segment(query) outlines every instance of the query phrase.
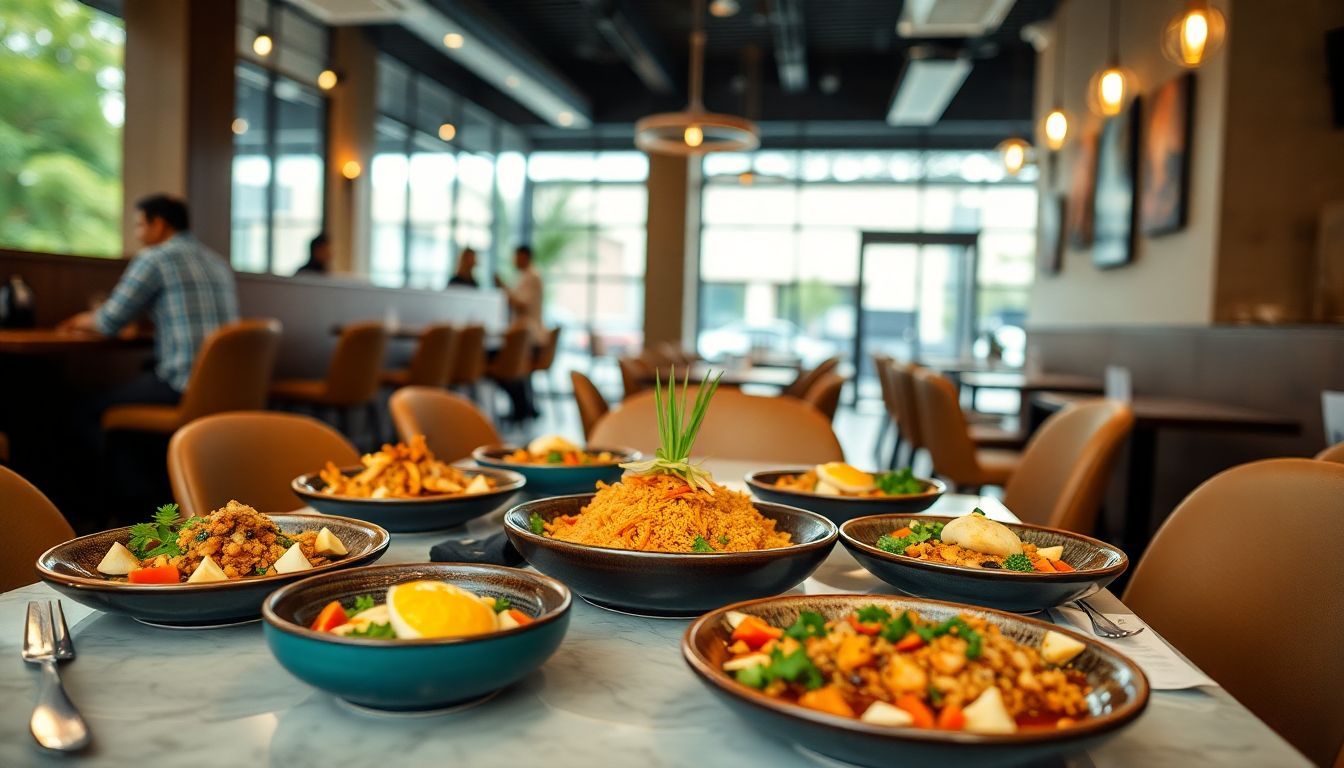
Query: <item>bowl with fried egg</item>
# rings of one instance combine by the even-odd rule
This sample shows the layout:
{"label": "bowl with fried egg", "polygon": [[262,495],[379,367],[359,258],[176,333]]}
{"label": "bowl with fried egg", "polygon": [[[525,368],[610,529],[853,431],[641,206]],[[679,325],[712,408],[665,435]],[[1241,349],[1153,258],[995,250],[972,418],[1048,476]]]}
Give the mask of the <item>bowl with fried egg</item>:
{"label": "bowl with fried egg", "polygon": [[924,511],[934,504],[946,490],[946,485],[937,479],[917,477],[907,469],[875,472],[869,472],[843,462],[830,462],[807,467],[761,470],[746,475],[745,481],[755,496],[763,500],[795,506],[821,514],[837,524],[862,516],[897,513],[912,514]]}
{"label": "bowl with fried egg", "polygon": [[541,496],[564,495],[591,491],[598,482],[613,483],[619,481],[625,470],[621,465],[643,458],[639,452],[631,448],[594,446],[581,446],[559,435],[544,435],[534,439],[524,446],[506,445],[485,445],[473,450],[472,459],[480,466],[514,472],[524,477],[529,492]]}
{"label": "bowl with fried egg", "polygon": [[358,709],[384,713],[425,713],[474,705],[534,673],[557,650],[568,628],[572,596],[567,586],[540,573],[494,565],[424,563],[366,567],[305,579],[274,592],[261,608],[266,640],[275,658],[294,677]]}

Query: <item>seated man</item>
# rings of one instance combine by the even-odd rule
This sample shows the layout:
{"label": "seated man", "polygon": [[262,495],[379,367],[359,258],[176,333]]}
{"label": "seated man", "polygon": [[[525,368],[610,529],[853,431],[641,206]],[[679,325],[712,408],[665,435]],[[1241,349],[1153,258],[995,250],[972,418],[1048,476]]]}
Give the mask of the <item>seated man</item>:
{"label": "seated man", "polygon": [[188,210],[184,202],[162,195],[153,195],[137,202],[136,237],[147,246],[131,260],[107,301],[94,311],[77,314],[63,322],[60,327],[111,336],[146,312],[155,326],[156,368],[98,398],[98,413],[112,405],[124,403],[177,403],[187,384],[196,355],[205,337],[221,326],[235,321],[239,313],[233,272],[227,261],[190,235]]}

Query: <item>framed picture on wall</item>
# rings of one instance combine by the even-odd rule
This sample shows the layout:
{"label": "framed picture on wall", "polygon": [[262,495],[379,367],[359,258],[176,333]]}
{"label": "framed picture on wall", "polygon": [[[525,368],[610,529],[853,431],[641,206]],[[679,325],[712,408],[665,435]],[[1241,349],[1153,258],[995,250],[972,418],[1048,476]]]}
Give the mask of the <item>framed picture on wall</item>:
{"label": "framed picture on wall", "polygon": [[1038,238],[1037,271],[1041,274],[1052,275],[1061,271],[1063,251],[1063,223],[1066,213],[1066,198],[1062,193],[1052,192],[1042,197],[1038,217]]}
{"label": "framed picture on wall", "polygon": [[1138,120],[1140,116],[1140,101],[1136,98],[1124,111],[1106,121],[1103,126],[1097,148],[1097,164],[1093,211],[1093,262],[1098,267],[1111,268],[1125,265],[1132,261],[1136,194],[1135,181]]}
{"label": "framed picture on wall", "polygon": [[1188,73],[1167,82],[1153,94],[1147,107],[1141,160],[1139,208],[1140,230],[1144,235],[1153,236],[1174,232],[1186,227],[1188,212],[1188,189],[1194,80],[1194,73]]}
{"label": "framed picture on wall", "polygon": [[1070,183],[1066,198],[1068,204],[1066,220],[1067,225],[1068,241],[1072,248],[1085,249],[1092,245],[1093,237],[1093,201],[1097,156],[1098,133],[1091,131],[1083,134],[1080,138],[1070,178]]}

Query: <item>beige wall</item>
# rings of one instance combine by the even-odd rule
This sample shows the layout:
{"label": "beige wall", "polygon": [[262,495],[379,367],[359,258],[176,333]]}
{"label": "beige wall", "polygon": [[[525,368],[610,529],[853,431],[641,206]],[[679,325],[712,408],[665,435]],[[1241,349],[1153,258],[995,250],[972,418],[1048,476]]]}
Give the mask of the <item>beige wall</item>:
{"label": "beige wall", "polygon": [[[370,172],[375,143],[376,97],[376,51],[361,28],[336,27],[332,39],[332,65],[342,78],[329,97],[329,150],[326,171],[326,225],[332,248],[332,271],[367,275],[370,265],[371,187]],[[352,181],[342,175],[342,167],[351,160],[359,163],[364,171],[360,177]]]}
{"label": "beige wall", "polygon": [[[1038,274],[1032,293],[1028,322],[1036,326],[1133,325],[1148,324],[1208,324],[1213,317],[1214,287],[1219,240],[1221,192],[1229,46],[1196,73],[1190,174],[1188,226],[1182,231],[1153,238],[1136,235],[1133,263],[1119,269],[1101,270],[1092,265],[1090,250],[1067,248],[1059,275]],[[1070,121],[1069,141],[1060,153],[1053,186],[1049,173],[1042,172],[1042,201],[1049,190],[1067,191],[1083,132],[1100,131],[1101,119],[1089,114],[1085,93],[1091,75],[1106,64],[1108,39],[1106,5],[1083,0],[1063,4],[1063,13],[1055,19],[1063,32],[1064,59],[1059,94]],[[1119,18],[1121,63],[1135,73],[1139,94],[1151,93],[1182,70],[1162,57],[1159,34],[1166,21],[1184,6],[1184,0],[1124,0]],[[1038,62],[1036,114],[1044,115],[1052,106],[1059,38],[1057,34]],[[1236,23],[1228,9],[1229,27]]]}
{"label": "beige wall", "polygon": [[694,284],[687,274],[687,265],[696,263],[689,255],[694,247],[694,238],[688,212],[692,207],[698,211],[698,187],[693,176],[693,165],[698,167],[698,159],[657,155],[649,155],[649,173],[647,183],[648,200],[644,319],[645,346],[663,342],[680,342],[682,338],[688,287]]}

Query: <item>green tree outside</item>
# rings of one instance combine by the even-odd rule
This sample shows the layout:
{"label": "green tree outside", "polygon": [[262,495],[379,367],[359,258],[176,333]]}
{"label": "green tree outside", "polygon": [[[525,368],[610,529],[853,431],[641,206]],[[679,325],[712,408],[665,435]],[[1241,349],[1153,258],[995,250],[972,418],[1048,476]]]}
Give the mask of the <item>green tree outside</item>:
{"label": "green tree outside", "polygon": [[123,63],[124,31],[121,21],[73,0],[5,0],[0,5],[0,246],[27,250],[102,256],[121,255]]}

